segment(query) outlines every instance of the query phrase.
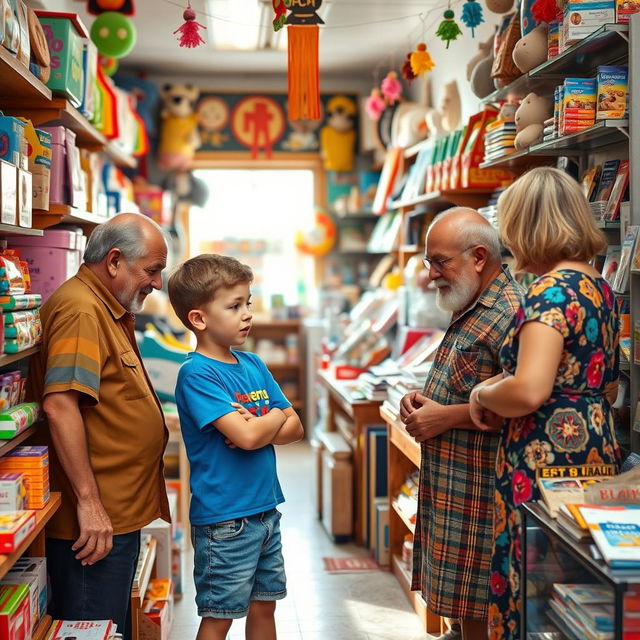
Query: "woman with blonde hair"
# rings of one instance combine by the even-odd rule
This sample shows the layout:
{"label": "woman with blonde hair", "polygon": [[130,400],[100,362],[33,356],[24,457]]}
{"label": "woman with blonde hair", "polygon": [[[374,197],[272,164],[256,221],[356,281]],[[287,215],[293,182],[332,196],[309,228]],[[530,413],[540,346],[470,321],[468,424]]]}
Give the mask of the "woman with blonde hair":
{"label": "woman with blonde hair", "polygon": [[520,639],[521,561],[521,517],[518,506],[540,498],[536,482],[536,470],[548,466],[620,463],[614,432],[610,402],[616,397],[618,373],[618,317],[613,292],[589,261],[607,245],[595,224],[587,202],[577,182],[559,170],[547,167],[530,170],[506,190],[497,202],[501,238],[516,259],[516,268],[539,276],[528,291],[500,352],[504,374],[475,387],[470,398],[472,420],[480,430],[490,430],[495,415],[504,417],[496,464],[496,485],[494,509],[494,547],[490,579],[489,640]]}

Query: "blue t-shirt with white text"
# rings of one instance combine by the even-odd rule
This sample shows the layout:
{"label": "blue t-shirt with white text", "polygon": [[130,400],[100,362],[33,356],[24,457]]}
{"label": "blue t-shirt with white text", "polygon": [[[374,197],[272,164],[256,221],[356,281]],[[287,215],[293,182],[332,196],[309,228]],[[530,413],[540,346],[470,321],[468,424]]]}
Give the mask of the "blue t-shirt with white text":
{"label": "blue t-shirt with white text", "polygon": [[195,525],[205,525],[253,515],[273,508],[284,501],[276,470],[275,450],[272,445],[249,451],[238,448],[230,448],[225,442],[225,436],[211,423],[236,409],[229,404],[236,401],[258,416],[263,415],[273,408],[284,409],[291,406],[261,359],[253,353],[233,351],[238,363],[225,363],[195,352],[189,353],[179,372],[175,394],[183,438],[191,469],[190,480],[191,491],[190,522]]}

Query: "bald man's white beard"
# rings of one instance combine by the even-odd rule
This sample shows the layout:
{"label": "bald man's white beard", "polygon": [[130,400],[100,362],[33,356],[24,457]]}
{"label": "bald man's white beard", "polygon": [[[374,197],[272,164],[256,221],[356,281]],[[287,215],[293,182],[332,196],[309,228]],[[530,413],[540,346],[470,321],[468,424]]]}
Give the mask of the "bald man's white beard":
{"label": "bald man's white beard", "polygon": [[[474,300],[477,294],[476,285],[470,277],[461,276],[458,282],[453,283],[443,278],[438,278],[433,281],[437,288],[436,303],[441,310],[452,312],[459,312],[469,307]],[[441,287],[449,287],[445,292]]]}

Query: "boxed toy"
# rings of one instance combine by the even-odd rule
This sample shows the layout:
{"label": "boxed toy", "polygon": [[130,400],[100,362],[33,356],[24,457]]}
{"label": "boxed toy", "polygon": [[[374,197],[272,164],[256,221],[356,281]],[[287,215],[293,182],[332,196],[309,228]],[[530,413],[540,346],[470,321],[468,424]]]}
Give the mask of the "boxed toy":
{"label": "boxed toy", "polygon": [[562,28],[562,51],[584,38],[604,24],[615,22],[615,0],[597,0],[584,2],[569,0],[565,6]]}
{"label": "boxed toy", "polygon": [[80,106],[83,98],[84,85],[83,62],[83,42],[89,38],[89,34],[77,14],[45,11],[36,11],[36,15],[40,19],[51,54],[51,76],[46,84],[53,91],[66,97],[74,107]]}
{"label": "boxed toy", "polygon": [[38,615],[40,619],[46,614],[47,606],[47,575],[46,558],[42,557],[25,557],[23,556],[16,561],[7,576],[9,578],[13,574],[27,578],[35,577],[35,582],[37,597],[38,609]]}
{"label": "boxed toy", "polygon": [[0,160],[0,223],[14,225],[16,224],[17,196],[17,171],[16,166],[8,162]]}
{"label": "boxed toy", "polygon": [[49,206],[50,173],[51,169],[51,157],[52,141],[50,133],[42,129],[36,129],[33,125],[30,120],[22,119],[25,124],[25,136],[27,140],[28,158],[28,168],[32,175],[33,200],[32,205],[34,209],[48,210]]}
{"label": "boxed toy", "polygon": [[26,585],[10,584],[4,584],[0,586],[0,637],[3,640],[30,640],[31,636],[31,629],[29,589]]}
{"label": "boxed toy", "polygon": [[461,188],[492,188],[499,187],[505,181],[509,181],[513,178],[508,171],[500,169],[482,169],[479,165],[483,162],[485,153],[484,142],[487,125],[494,121],[498,114],[498,110],[492,107],[485,107],[484,110],[472,116],[469,120],[462,144],[463,151],[461,161]]}
{"label": "boxed toy", "polygon": [[628,87],[628,68],[625,66],[599,66],[597,69],[597,112],[596,119],[620,119],[628,117],[628,105],[627,101]]}
{"label": "boxed toy", "polygon": [[35,511],[29,510],[21,511],[0,513],[0,553],[7,554],[16,551],[20,545],[35,528],[36,520],[36,515]]}
{"label": "boxed toy", "polygon": [[3,142],[0,146],[0,159],[4,160],[16,166],[22,166],[22,153],[26,148],[24,138],[24,123],[17,118],[9,116],[0,115],[0,138]]}
{"label": "boxed toy", "polygon": [[14,472],[12,473],[0,473],[0,512],[12,511],[11,512],[24,510],[24,505],[26,492],[23,481],[22,474]]}

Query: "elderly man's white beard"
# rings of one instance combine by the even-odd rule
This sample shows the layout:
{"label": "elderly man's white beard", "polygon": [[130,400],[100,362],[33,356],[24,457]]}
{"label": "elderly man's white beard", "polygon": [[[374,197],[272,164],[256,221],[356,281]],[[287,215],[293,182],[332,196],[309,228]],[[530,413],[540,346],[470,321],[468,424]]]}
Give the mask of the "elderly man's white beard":
{"label": "elderly man's white beard", "polygon": [[[458,312],[463,310],[470,306],[477,294],[476,286],[472,279],[462,276],[456,284],[439,277],[433,281],[438,288],[436,296],[436,303],[441,310],[452,312]],[[443,291],[440,287],[448,287],[448,291]]]}

